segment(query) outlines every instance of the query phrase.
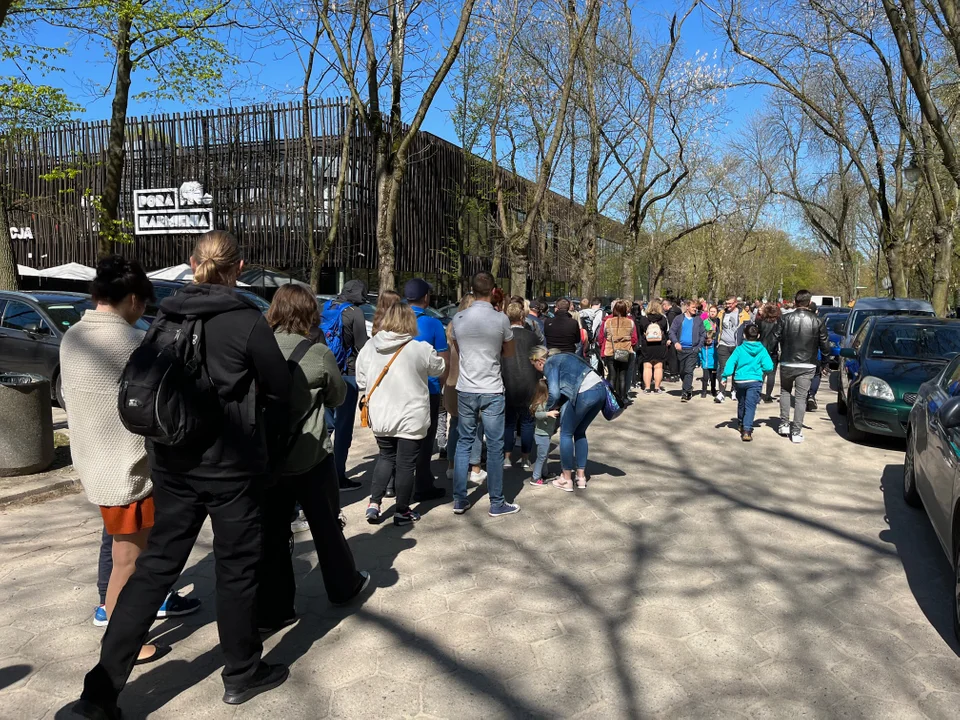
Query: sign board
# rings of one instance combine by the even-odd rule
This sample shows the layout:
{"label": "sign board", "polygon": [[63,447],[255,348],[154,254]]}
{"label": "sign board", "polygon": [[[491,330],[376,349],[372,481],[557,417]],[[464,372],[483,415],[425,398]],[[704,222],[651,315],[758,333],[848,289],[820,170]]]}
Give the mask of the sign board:
{"label": "sign board", "polygon": [[204,192],[199,182],[191,181],[183,183],[179,188],[170,188],[134,190],[134,211],[135,235],[201,234],[213,229],[213,219],[212,197]]}
{"label": "sign board", "polygon": [[11,240],[31,240],[35,238],[30,227],[19,228],[17,227],[10,227],[9,230]]}

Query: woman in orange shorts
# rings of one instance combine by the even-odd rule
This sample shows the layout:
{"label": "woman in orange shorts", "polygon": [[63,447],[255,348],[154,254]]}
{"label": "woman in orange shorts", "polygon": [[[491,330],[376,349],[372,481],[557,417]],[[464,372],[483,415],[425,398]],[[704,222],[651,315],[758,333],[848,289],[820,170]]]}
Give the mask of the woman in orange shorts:
{"label": "woman in orange shorts", "polygon": [[[96,310],[89,310],[64,336],[60,348],[62,383],[71,437],[72,458],[89,500],[100,507],[106,533],[112,537],[113,564],[105,599],[106,617],[110,616],[122,589],[134,571],[137,559],[144,547],[154,520],[153,488],[143,438],[129,433],[121,423],[117,409],[118,381],[129,358],[145,334],[134,327],[153,295],[152,285],[138,263],[113,255],[100,261],[92,288]],[[137,663],[151,662],[166,654],[169,649],[145,644],[139,654]]]}

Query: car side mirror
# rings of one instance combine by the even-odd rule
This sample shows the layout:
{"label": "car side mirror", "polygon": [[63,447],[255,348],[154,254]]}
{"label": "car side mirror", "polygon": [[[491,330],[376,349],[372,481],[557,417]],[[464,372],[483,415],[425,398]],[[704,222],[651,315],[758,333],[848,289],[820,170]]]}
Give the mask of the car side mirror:
{"label": "car side mirror", "polygon": [[41,323],[29,323],[24,326],[24,331],[33,335],[50,335],[49,330],[46,326]]}
{"label": "car side mirror", "polygon": [[955,428],[960,427],[960,397],[953,397],[942,404],[938,411],[938,415],[941,425],[946,429]]}
{"label": "car side mirror", "polygon": [[856,359],[858,353],[852,348],[840,348],[840,356],[846,358],[852,359]]}

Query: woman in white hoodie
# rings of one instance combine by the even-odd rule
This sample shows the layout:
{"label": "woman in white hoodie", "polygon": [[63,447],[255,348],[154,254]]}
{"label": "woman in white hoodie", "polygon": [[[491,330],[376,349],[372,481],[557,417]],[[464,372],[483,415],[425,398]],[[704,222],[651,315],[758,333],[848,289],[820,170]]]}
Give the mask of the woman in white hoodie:
{"label": "woman in white hoodie", "polygon": [[396,304],[385,310],[377,333],[361,350],[356,359],[356,376],[362,399],[366,404],[370,425],[379,446],[379,456],[374,469],[370,501],[366,513],[367,521],[374,524],[381,521],[381,503],[391,476],[395,470],[396,490],[395,526],[409,525],[421,517],[410,509],[409,504],[413,490],[419,449],[430,427],[430,409],[428,377],[439,377],[444,369],[444,362],[429,343],[414,340],[418,333],[416,317],[408,305]]}

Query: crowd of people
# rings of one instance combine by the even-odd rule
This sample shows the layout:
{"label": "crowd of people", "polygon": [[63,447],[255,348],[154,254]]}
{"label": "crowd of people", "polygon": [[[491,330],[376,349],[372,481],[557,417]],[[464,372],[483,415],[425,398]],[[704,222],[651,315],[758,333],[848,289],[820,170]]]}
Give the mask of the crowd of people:
{"label": "crowd of people", "polygon": [[[520,505],[504,495],[504,471],[515,467],[529,473],[529,485],[582,493],[590,483],[588,429],[601,411],[633,402],[637,392],[664,394],[663,381],[679,380],[683,403],[692,399],[694,369],[702,367],[701,396],[724,402],[727,378],[733,378],[742,438],[749,441],[764,380],[770,402],[773,375],[780,362],[781,433],[801,442],[803,417],[826,343],[824,325],[809,309],[810,293],[798,292],[795,311],[785,316],[773,304],[748,310],[730,297],[721,310],[703,301],[654,300],[643,306],[616,299],[604,310],[599,299],[584,299],[578,312],[568,299],[559,299],[551,311],[545,302],[504,295],[489,272],[478,272],[448,327],[427,312],[433,288],[423,279],[408,280],[401,293],[380,292],[369,338],[361,309],[368,292],[362,281],[348,281],[338,297],[322,305],[305,285],[279,287],[266,314],[233,289],[244,264],[237,241],[229,233],[214,231],[202,236],[190,259],[195,282],[162,301],[157,318],[146,333],[134,327],[153,297],[152,285],[139,264],[116,255],[100,261],[92,290],[95,305],[63,339],[61,365],[73,458],[89,500],[100,507],[104,527],[100,556],[101,598],[93,623],[106,628],[98,664],[87,675],[75,712],[87,718],[120,718],[117,699],[135,665],[158,661],[170,648],[145,642],[154,619],[197,612],[201,603],[172,591],[207,517],[211,519],[217,587],[216,608],[224,661],[224,703],[239,704],[286,681],[288,669],[262,660],[262,637],[296,622],[293,533],[310,530],[329,602],[342,605],[361,599],[371,582],[371,574],[358,568],[343,532],[340,495],[364,486],[346,473],[357,414],[378,445],[365,521],[409,526],[421,520],[415,504],[446,497],[431,469],[434,453],[447,460],[454,515],[462,515],[486,492],[491,518],[519,513]],[[560,465],[552,474],[549,453],[556,435]],[[791,392],[797,401],[790,421]]]}

